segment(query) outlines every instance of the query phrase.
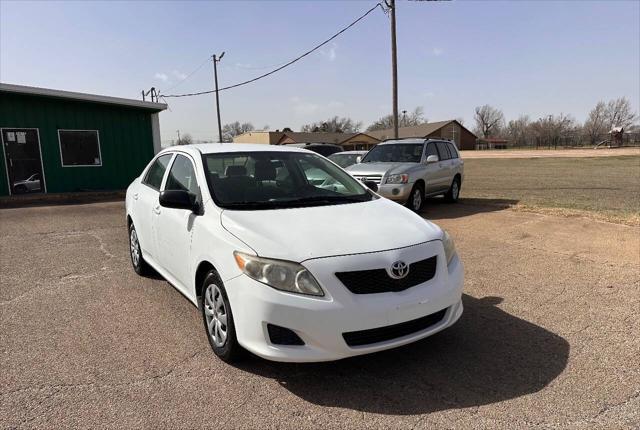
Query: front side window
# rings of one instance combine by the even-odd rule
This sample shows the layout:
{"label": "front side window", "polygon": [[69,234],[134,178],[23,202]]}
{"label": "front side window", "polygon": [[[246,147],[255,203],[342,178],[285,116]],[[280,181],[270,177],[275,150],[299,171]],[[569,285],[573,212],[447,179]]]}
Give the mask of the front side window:
{"label": "front side window", "polygon": [[371,200],[373,196],[356,180],[336,166],[319,155],[299,152],[264,152],[244,153],[217,153],[204,155],[204,163],[211,194],[219,207],[242,210],[253,209],[271,209],[353,203]]}
{"label": "front side window", "polygon": [[186,191],[194,195],[198,195],[198,186],[195,173],[192,162],[185,156],[177,154],[169,172],[164,190],[173,190]]}
{"label": "front side window", "polygon": [[403,163],[407,162],[416,163],[420,163],[424,144],[420,143],[418,144],[380,144],[370,150],[362,160],[362,163],[383,162],[396,162]]}
{"label": "front side window", "polygon": [[167,167],[171,159],[172,154],[166,154],[157,158],[148,170],[142,182],[144,184],[156,190],[159,190]]}
{"label": "front side window", "polygon": [[447,160],[451,158],[448,148],[447,143],[445,142],[437,142],[436,145],[437,143],[438,150],[440,154],[440,160]]}
{"label": "front side window", "polygon": [[58,130],[61,159],[63,167],[78,166],[101,166],[102,164],[98,130]]}

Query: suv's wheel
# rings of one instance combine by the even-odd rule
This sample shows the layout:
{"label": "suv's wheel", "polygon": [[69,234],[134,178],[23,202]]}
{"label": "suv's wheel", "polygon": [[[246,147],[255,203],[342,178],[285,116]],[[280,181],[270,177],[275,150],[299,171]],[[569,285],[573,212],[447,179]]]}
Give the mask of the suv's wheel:
{"label": "suv's wheel", "polygon": [[216,271],[212,270],[206,276],[202,286],[202,294],[200,306],[206,333],[210,344],[215,354],[225,362],[233,362],[241,356],[242,348],[237,341],[233,316],[226,292],[222,282]]}
{"label": "suv's wheel", "polygon": [[144,276],[150,274],[152,271],[151,267],[146,262],[142,256],[142,252],[137,233],[135,227],[132,222],[129,227],[130,254],[132,265],[135,271],[139,275]]}
{"label": "suv's wheel", "polygon": [[459,178],[455,177],[449,189],[445,195],[445,200],[448,202],[454,203],[458,201],[460,190],[460,182]]}
{"label": "suv's wheel", "polygon": [[422,209],[424,202],[424,189],[420,184],[416,184],[412,189],[408,200],[406,204],[412,211],[418,212]]}

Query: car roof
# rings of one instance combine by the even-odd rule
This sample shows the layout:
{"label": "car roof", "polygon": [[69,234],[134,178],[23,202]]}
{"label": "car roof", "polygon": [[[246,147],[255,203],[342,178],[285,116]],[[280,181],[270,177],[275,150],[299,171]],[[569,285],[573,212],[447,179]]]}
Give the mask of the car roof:
{"label": "car roof", "polygon": [[198,156],[201,154],[239,152],[312,152],[305,149],[292,147],[288,145],[245,144],[243,143],[211,143],[209,144],[194,144],[174,146],[163,149],[160,153],[163,153],[175,151],[181,151],[186,152],[194,156]]}

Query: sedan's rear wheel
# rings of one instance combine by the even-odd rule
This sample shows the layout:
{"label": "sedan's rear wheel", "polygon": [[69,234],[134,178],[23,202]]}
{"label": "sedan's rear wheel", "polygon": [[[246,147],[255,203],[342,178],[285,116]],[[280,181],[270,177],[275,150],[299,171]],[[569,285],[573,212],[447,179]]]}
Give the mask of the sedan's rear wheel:
{"label": "sedan's rear wheel", "polygon": [[226,362],[232,362],[239,358],[243,350],[237,341],[233,316],[226,292],[221,280],[216,271],[212,270],[207,275],[202,286],[202,295],[200,304],[204,325],[210,345],[216,355]]}
{"label": "sedan's rear wheel", "polygon": [[129,227],[130,254],[132,265],[135,271],[138,275],[145,276],[151,273],[152,269],[146,262],[143,257],[141,248],[139,240],[135,227],[132,222]]}

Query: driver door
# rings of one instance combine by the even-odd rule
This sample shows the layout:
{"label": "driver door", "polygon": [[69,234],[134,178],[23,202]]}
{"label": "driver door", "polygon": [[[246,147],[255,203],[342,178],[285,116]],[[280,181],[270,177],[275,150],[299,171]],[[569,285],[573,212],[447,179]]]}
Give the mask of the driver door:
{"label": "driver door", "polygon": [[[170,208],[159,206],[154,213],[154,220],[157,257],[160,264],[168,273],[180,283],[177,287],[181,290],[189,285],[191,275],[190,260],[192,238],[197,225],[196,220],[198,215],[190,210]],[[193,160],[186,155],[177,153],[170,168],[162,190],[182,190],[191,193],[201,202],[200,192],[196,177],[196,173]],[[187,290],[182,292],[187,295]]]}

